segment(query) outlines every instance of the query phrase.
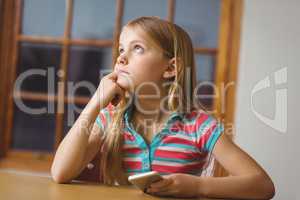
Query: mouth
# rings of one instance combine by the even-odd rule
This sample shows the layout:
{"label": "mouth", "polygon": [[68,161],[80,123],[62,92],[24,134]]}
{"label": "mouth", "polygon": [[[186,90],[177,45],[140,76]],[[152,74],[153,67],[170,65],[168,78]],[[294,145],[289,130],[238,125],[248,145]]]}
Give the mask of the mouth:
{"label": "mouth", "polygon": [[125,73],[123,74],[128,74],[129,76],[129,72],[122,70],[118,70],[118,74]]}

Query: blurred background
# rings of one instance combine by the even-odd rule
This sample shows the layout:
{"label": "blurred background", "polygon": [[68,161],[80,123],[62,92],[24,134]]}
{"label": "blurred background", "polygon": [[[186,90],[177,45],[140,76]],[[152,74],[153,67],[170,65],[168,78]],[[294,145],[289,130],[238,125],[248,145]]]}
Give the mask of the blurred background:
{"label": "blurred background", "polygon": [[[197,66],[198,100],[214,115],[225,124],[226,133],[261,164],[274,180],[277,191],[275,199],[285,199],[296,196],[296,180],[299,163],[295,153],[300,151],[296,147],[296,124],[298,111],[296,102],[299,98],[296,88],[296,82],[299,71],[297,67],[300,47],[299,38],[300,32],[297,21],[300,16],[296,10],[300,5],[299,0],[151,0],[88,0],[0,0],[0,157],[0,169],[9,169],[42,173],[48,173],[55,150],[95,91],[102,76],[110,72],[113,58],[112,49],[115,39],[119,36],[122,26],[130,20],[140,16],[157,16],[182,26],[192,38]],[[210,174],[214,176],[228,176],[227,172],[216,162],[213,162]]]}

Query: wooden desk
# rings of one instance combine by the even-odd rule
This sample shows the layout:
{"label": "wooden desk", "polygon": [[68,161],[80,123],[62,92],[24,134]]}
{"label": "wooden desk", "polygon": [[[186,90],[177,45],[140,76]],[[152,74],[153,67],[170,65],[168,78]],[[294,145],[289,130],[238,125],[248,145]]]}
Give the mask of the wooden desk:
{"label": "wooden desk", "polygon": [[[124,186],[110,187],[99,184],[77,182],[70,184],[58,184],[54,183],[50,177],[46,175],[44,176],[39,176],[27,174],[9,172],[7,171],[0,171],[0,199],[11,200],[19,200],[17,199],[27,200],[78,200],[82,199],[87,200],[99,200],[103,199],[108,200],[144,200],[167,199],[177,199],[175,198],[161,198],[152,196],[144,193],[137,189],[132,186]],[[202,199],[203,200],[209,200],[207,199]]]}

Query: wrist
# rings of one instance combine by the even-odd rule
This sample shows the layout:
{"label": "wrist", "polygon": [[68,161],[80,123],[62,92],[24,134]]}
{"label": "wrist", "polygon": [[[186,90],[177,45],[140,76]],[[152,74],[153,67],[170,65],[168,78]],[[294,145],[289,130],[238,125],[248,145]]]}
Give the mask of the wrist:
{"label": "wrist", "polygon": [[99,113],[101,109],[101,107],[100,103],[95,100],[94,96],[93,96],[85,107],[80,114],[90,116],[93,120],[93,116],[97,116]]}
{"label": "wrist", "polygon": [[206,197],[207,193],[205,189],[205,183],[204,185],[205,179],[202,177],[197,177],[196,186],[197,189],[196,190],[197,192],[196,193],[197,197]]}
{"label": "wrist", "polygon": [[102,97],[99,92],[100,91],[96,91],[92,97],[90,101],[90,103],[97,107],[99,111],[100,110],[104,108],[109,104],[110,100],[106,99],[107,98],[102,98]]}
{"label": "wrist", "polygon": [[92,97],[89,102],[89,105],[90,103],[92,107],[97,108],[97,110],[100,110],[104,108],[105,107],[104,102],[105,101],[101,100],[100,95],[98,95],[97,91]]}

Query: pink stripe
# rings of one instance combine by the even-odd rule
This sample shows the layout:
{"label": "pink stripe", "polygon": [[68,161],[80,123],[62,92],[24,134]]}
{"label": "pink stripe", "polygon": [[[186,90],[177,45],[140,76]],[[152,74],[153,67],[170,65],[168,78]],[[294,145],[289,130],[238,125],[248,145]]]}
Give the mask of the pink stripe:
{"label": "pink stripe", "polygon": [[191,152],[178,152],[172,151],[160,150],[156,150],[155,153],[155,157],[167,158],[176,159],[182,159],[186,160],[198,158],[203,155],[199,154],[201,153]]}
{"label": "pink stripe", "polygon": [[197,116],[198,112],[196,111],[192,111],[192,112],[187,114],[186,117],[187,120],[190,120]]}
{"label": "pink stripe", "polygon": [[184,139],[180,138],[172,137],[166,137],[163,139],[163,143],[165,144],[172,143],[182,144],[194,146],[195,144],[195,143],[189,140]]}
{"label": "pink stripe", "polygon": [[200,170],[204,166],[205,162],[202,162],[192,165],[178,166],[180,167],[172,166],[157,165],[153,164],[152,166],[152,170],[160,172],[169,173],[183,173],[191,171],[194,171],[198,169]]}
{"label": "pink stripe", "polygon": [[112,120],[113,114],[114,107],[113,104],[109,103],[109,105],[107,107],[109,114]]}
{"label": "pink stripe", "polygon": [[213,131],[216,127],[216,121],[212,121],[215,122],[211,125],[213,126],[208,127],[205,133],[201,136],[197,145],[199,149],[203,149],[205,145],[208,141]]}
{"label": "pink stripe", "polygon": [[101,121],[103,125],[104,128],[106,125],[106,119],[103,113],[100,112],[99,114]]}
{"label": "pink stripe", "polygon": [[131,169],[132,170],[141,169],[141,162],[135,161],[123,161],[123,166],[124,164],[125,169]]}
{"label": "pink stripe", "polygon": [[126,140],[134,141],[135,140],[134,136],[129,133],[126,131],[123,132],[124,138]]}
{"label": "pink stripe", "polygon": [[132,147],[134,148],[123,148],[123,151],[127,152],[125,153],[137,154],[141,153],[141,149],[136,147]]}
{"label": "pink stripe", "polygon": [[205,114],[201,114],[201,115],[196,121],[195,126],[194,126],[197,131],[203,123],[209,118],[209,115]]}

